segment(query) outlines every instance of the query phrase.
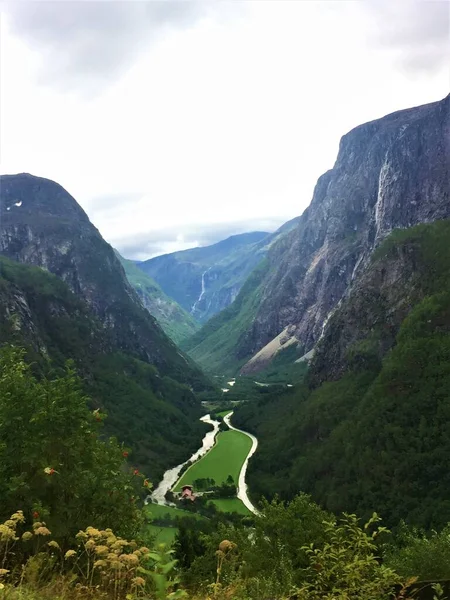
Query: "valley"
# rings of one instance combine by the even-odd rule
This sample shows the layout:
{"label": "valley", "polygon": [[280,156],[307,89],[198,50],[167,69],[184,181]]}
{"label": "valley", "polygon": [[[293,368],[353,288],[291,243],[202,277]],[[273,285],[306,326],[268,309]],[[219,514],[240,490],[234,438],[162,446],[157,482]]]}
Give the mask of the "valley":
{"label": "valley", "polygon": [[[118,186],[118,195],[94,196],[108,181],[98,176],[92,197],[79,196],[84,207],[58,182],[27,173],[0,175],[0,600],[249,600],[338,600],[444,600],[450,591],[450,178],[450,94],[443,99],[386,114],[375,111],[341,138],[334,166],[318,178],[309,206],[280,210],[283,186],[279,183],[257,196],[255,174],[246,181],[247,158],[239,160],[242,171],[226,207],[239,198],[239,210],[231,222],[212,221],[219,197],[213,164],[198,164],[199,171],[173,170],[171,160],[189,160],[191,148],[176,145],[176,133],[185,119],[174,110],[164,127],[165,141],[151,157],[144,156]],[[203,177],[210,187],[201,213],[191,222]],[[327,129],[312,118],[316,132],[310,151],[322,146]],[[266,140],[266,124],[256,109],[254,137]],[[242,139],[229,126],[234,148],[225,162],[231,165]],[[189,145],[205,142],[193,117]],[[175,109],[180,94],[186,97],[188,112],[194,111],[188,91],[179,89],[170,101]],[[164,186],[147,192],[163,170]],[[258,165],[257,172],[266,176],[267,164]],[[176,200],[166,191],[177,184]],[[158,17],[165,23],[165,3]],[[91,217],[99,215],[98,230]]]}

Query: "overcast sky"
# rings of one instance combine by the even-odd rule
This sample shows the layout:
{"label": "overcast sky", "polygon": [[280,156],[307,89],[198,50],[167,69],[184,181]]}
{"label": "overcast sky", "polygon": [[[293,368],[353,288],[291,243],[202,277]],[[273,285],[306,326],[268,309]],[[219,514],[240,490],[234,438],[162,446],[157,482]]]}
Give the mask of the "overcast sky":
{"label": "overcast sky", "polygon": [[58,181],[77,199],[106,239],[128,257],[143,259],[155,254],[215,242],[229,235],[250,230],[272,230],[299,213],[309,204],[317,177],[334,164],[340,137],[354,126],[392,111],[440,99],[449,92],[449,1],[376,0],[328,1],[287,0],[135,1],[15,1],[2,3],[0,50],[0,168],[2,173],[28,172]]}

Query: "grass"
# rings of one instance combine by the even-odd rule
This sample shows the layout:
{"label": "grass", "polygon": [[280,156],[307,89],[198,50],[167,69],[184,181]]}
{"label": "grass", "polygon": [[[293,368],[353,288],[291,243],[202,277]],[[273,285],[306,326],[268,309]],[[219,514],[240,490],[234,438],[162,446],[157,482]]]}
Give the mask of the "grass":
{"label": "grass", "polygon": [[233,412],[229,409],[227,410],[222,411],[218,413],[217,414],[217,415],[223,418],[223,417],[227,415],[231,412]]}
{"label": "grass", "polygon": [[250,515],[252,514],[243,503],[242,501],[237,498],[228,498],[224,499],[215,499],[210,502],[214,503],[218,510],[225,512],[235,512],[242,515]]}
{"label": "grass", "polygon": [[169,506],[165,506],[156,504],[147,504],[147,512],[151,514],[154,519],[161,519],[167,516],[168,514],[171,519],[178,517],[190,517],[198,519],[204,518],[201,515]]}
{"label": "grass", "polygon": [[175,527],[162,527],[154,525],[150,525],[148,528],[148,531],[154,538],[156,544],[165,544],[171,546],[175,539],[176,535],[179,529]]}
{"label": "grass", "polygon": [[217,485],[224,483],[230,474],[237,483],[241,468],[251,448],[252,440],[246,435],[237,431],[229,430],[219,434],[215,445],[206,455],[187,470],[178,482],[174,490],[179,491],[182,485],[192,484],[194,480],[208,477],[214,479]]}

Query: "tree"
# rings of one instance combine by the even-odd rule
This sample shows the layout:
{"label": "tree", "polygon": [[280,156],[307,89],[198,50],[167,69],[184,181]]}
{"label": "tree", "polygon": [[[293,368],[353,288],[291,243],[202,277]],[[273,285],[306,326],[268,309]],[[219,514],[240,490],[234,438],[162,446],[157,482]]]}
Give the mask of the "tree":
{"label": "tree", "polygon": [[90,411],[87,406],[87,399],[81,391],[81,382],[69,364],[61,377],[37,379],[24,361],[24,351],[9,346],[0,350],[0,520],[20,508],[29,521],[33,516],[46,521],[54,536],[61,540],[68,540],[81,529],[94,523],[98,527],[113,526],[120,534],[133,535],[139,522],[138,511],[135,504],[142,486],[142,478],[126,466],[124,455],[128,454],[113,440],[101,441],[98,434],[99,427],[104,417],[98,410]]}

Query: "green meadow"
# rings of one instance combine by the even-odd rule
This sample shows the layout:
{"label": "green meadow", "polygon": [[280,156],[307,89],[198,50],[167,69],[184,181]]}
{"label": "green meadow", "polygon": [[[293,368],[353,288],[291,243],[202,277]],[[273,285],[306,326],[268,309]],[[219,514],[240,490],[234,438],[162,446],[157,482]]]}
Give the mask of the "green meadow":
{"label": "green meadow", "polygon": [[216,485],[220,485],[225,482],[230,474],[237,485],[240,470],[251,448],[252,440],[246,435],[237,431],[229,430],[219,434],[215,445],[207,454],[188,469],[182,476],[175,487],[175,491],[180,491],[183,485],[192,484],[194,480],[201,478],[211,478],[215,480]]}
{"label": "green meadow", "polygon": [[252,514],[243,503],[242,501],[237,498],[226,498],[222,499],[215,499],[210,501],[214,503],[218,510],[225,512],[235,512],[242,515],[250,515]]}

